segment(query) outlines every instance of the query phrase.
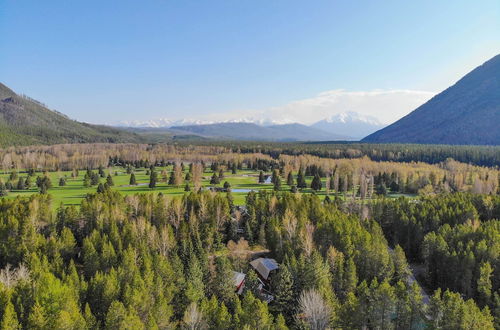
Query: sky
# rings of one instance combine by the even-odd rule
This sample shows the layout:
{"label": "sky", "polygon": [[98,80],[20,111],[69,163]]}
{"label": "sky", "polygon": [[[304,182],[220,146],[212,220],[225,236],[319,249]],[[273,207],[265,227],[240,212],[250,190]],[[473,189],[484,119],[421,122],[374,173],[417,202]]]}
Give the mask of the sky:
{"label": "sky", "polygon": [[309,123],[345,111],[355,111],[378,118],[381,122],[391,123],[454,83],[465,74],[500,52],[500,0],[343,1],[243,0],[234,1],[118,0],[114,1],[74,0],[0,0],[0,81],[19,93],[24,93],[77,120],[95,123],[112,123],[159,118],[231,118],[241,116],[271,116]]}

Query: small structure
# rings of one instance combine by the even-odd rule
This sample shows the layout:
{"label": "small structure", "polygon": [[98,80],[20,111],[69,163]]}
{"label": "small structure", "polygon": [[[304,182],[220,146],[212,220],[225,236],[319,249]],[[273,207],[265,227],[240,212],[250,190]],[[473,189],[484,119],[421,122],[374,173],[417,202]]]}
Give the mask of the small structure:
{"label": "small structure", "polygon": [[254,268],[257,273],[264,281],[268,282],[270,273],[275,270],[279,268],[277,263],[276,260],[268,258],[258,258],[250,262],[250,265]]}
{"label": "small structure", "polygon": [[234,284],[236,287],[236,293],[240,295],[243,291],[246,274],[239,272],[233,271],[233,280]]}

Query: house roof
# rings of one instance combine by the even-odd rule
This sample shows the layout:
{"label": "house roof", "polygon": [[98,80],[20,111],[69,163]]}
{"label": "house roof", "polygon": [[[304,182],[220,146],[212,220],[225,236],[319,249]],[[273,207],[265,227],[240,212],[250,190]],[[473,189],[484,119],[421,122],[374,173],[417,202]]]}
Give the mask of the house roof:
{"label": "house roof", "polygon": [[259,258],[250,262],[251,265],[262,277],[263,278],[267,280],[271,271],[278,269],[278,265],[276,261],[274,259],[266,258]]}
{"label": "house roof", "polygon": [[234,271],[233,272],[233,281],[235,286],[238,287],[239,287],[244,280],[246,275],[243,273],[238,272]]}

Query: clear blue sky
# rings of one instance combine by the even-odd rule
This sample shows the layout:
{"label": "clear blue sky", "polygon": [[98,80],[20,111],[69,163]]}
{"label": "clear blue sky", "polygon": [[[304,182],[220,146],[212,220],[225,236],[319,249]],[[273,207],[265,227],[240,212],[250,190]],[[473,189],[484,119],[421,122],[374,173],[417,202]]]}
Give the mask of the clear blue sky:
{"label": "clear blue sky", "polygon": [[469,71],[500,51],[500,0],[472,1],[468,0],[368,1],[303,1],[277,0],[253,1],[117,0],[70,0],[2,0],[0,4],[0,81],[17,91],[27,94],[76,119],[93,122],[187,116],[241,109],[258,109],[285,104],[290,101],[310,97],[327,90],[338,89],[365,91],[376,89],[404,89],[440,91]]}

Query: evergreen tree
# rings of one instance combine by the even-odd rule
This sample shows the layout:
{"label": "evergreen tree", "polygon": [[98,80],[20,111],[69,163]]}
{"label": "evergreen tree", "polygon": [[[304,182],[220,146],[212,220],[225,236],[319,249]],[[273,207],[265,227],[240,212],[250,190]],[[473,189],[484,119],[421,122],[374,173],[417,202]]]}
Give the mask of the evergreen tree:
{"label": "evergreen tree", "polygon": [[155,171],[151,171],[150,176],[149,187],[150,189],[154,189],[156,187],[157,181],[157,172]]}
{"label": "evergreen tree", "polygon": [[316,174],[313,178],[313,179],[311,183],[311,189],[318,191],[322,189],[322,185],[321,178]]}
{"label": "evergreen tree", "polygon": [[218,176],[214,173],[211,178],[210,183],[210,184],[215,185],[219,184],[220,182],[220,180]]}
{"label": "evergreen tree", "polygon": [[30,189],[32,184],[31,181],[31,175],[29,175],[26,177],[25,184],[24,182],[25,189]]}
{"label": "evergreen tree", "polygon": [[480,267],[479,273],[479,277],[477,281],[477,290],[480,304],[484,306],[489,303],[492,293],[492,284],[491,279],[493,270],[489,262],[484,262]]}
{"label": "evergreen tree", "polygon": [[129,185],[137,185],[135,174],[132,172],[130,176]]}
{"label": "evergreen tree", "polygon": [[5,183],[0,179],[0,197],[6,196],[8,193]]}
{"label": "evergreen tree", "polygon": [[90,178],[86,173],[83,180],[83,186],[86,187],[86,188],[91,186],[90,179]]}
{"label": "evergreen tree", "polygon": [[17,190],[24,190],[25,188],[24,179],[21,177],[19,177],[19,179],[17,183]]}
{"label": "evergreen tree", "polygon": [[274,188],[273,186],[274,191],[280,191],[281,189],[281,180],[279,176],[276,176],[276,179],[272,180],[274,181]]}
{"label": "evergreen tree", "polygon": [[272,286],[272,290],[274,294],[274,299],[271,304],[271,310],[276,313],[280,313],[283,314],[288,322],[291,322],[294,314],[294,310],[292,306],[294,306],[293,279],[291,274],[287,266],[283,265],[279,269],[277,276],[273,279]]}
{"label": "evergreen tree", "polygon": [[9,300],[5,306],[3,306],[3,315],[0,324],[1,325],[0,329],[3,330],[16,330],[21,329],[21,326],[18,320],[16,312],[15,312],[13,304],[12,304]]}
{"label": "evergreen tree", "polygon": [[255,296],[259,296],[260,294],[260,286],[261,284],[259,279],[255,271],[251,270],[246,274],[244,292],[250,292]]}
{"label": "evergreen tree", "polygon": [[265,181],[264,175],[262,171],[260,171],[259,174],[259,178],[258,183],[263,184]]}
{"label": "evergreen tree", "polygon": [[376,193],[379,195],[386,196],[387,194],[387,188],[385,184],[383,183],[381,183],[376,186]]}
{"label": "evergreen tree", "polygon": [[97,193],[104,193],[106,189],[105,190],[105,186],[101,183],[99,183],[97,189]]}
{"label": "evergreen tree", "polygon": [[99,176],[103,178],[106,177],[104,170],[102,165],[101,164],[98,168],[98,172]]}
{"label": "evergreen tree", "polygon": [[144,329],[144,325],[139,317],[136,312],[130,307],[128,311],[121,302],[117,301],[113,301],[106,316],[105,329],[113,330],[116,329]]}
{"label": "evergreen tree", "polygon": [[112,176],[109,173],[106,179],[106,183],[109,187],[114,186],[114,184]]}
{"label": "evergreen tree", "polygon": [[305,178],[303,173],[302,170],[299,170],[297,177],[297,187],[300,189],[306,188],[307,186]]}

